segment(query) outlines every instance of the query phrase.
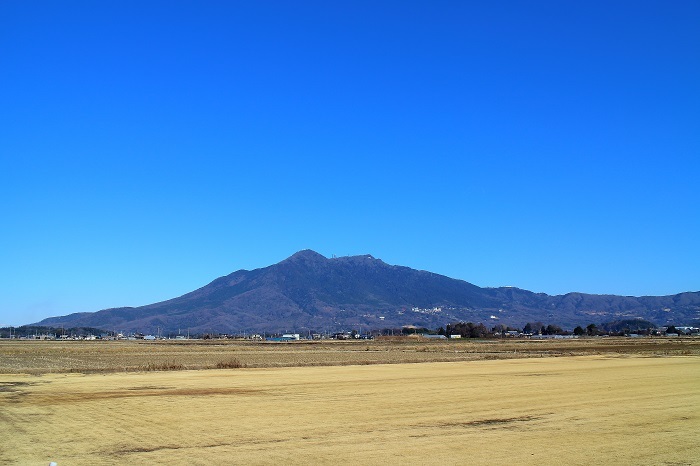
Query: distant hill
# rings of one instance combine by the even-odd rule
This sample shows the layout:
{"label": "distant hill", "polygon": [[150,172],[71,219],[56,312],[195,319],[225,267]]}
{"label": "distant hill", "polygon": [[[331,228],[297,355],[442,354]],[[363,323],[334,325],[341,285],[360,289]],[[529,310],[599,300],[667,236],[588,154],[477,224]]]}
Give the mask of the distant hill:
{"label": "distant hill", "polygon": [[683,324],[700,318],[700,291],[657,297],[630,297],[574,293],[552,296],[511,287],[481,288],[470,283],[425,271],[387,264],[369,255],[333,258],[327,258],[311,250],[303,250],[275,265],[250,271],[240,270],[215,280],[202,288],[170,300],[139,307],[112,308],[92,313],[80,313],[45,319],[35,324],[45,326],[98,327],[112,330],[154,333],[159,327],[162,333],[182,331],[231,333],[244,331],[269,332],[384,328],[411,325],[434,328],[458,321],[482,322],[488,326],[500,323],[515,326],[537,321],[569,328],[579,325],[627,319],[644,319],[660,325]]}

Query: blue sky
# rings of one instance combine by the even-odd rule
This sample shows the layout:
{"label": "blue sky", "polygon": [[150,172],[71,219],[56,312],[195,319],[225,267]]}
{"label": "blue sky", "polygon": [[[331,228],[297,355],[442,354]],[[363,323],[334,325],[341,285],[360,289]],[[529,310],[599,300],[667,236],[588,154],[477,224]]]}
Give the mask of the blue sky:
{"label": "blue sky", "polygon": [[128,305],[143,305],[181,295],[235,270],[268,266],[306,247],[326,255],[371,254],[387,262],[436,272],[483,286],[510,285],[555,295],[573,291],[635,295],[661,295],[700,290],[700,4],[696,1],[572,2],[467,2],[447,1],[259,2],[5,1],[0,9],[0,325],[20,325],[51,316]]}

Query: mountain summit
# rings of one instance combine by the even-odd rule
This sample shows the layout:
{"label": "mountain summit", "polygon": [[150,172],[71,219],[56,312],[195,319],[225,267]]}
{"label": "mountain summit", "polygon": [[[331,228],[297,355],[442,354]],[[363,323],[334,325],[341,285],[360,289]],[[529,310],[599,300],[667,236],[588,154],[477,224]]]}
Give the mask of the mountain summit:
{"label": "mountain summit", "polygon": [[259,332],[331,330],[395,327],[413,325],[433,328],[457,321],[467,321],[520,326],[527,322],[539,321],[567,327],[622,319],[641,318],[662,324],[683,324],[700,315],[700,292],[693,292],[661,297],[629,297],[575,293],[554,296],[513,288],[481,288],[467,282],[428,272],[388,264],[369,255],[326,258],[313,250],[303,250],[274,265],[250,271],[240,270],[219,278],[199,289],[176,298],[145,306],[108,309],[92,313],[80,313],[46,319],[36,324],[48,326],[82,326],[126,331],[155,332],[158,328],[167,333],[189,328],[191,332]]}

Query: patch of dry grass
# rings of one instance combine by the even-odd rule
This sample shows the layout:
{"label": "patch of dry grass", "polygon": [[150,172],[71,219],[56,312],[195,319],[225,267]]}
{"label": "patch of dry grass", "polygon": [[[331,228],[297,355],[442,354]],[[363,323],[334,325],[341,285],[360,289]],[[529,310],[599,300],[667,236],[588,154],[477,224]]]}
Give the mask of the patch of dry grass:
{"label": "patch of dry grass", "polygon": [[219,361],[215,366],[216,369],[230,369],[243,368],[247,366],[236,358],[232,358],[225,361]]}
{"label": "patch of dry grass", "polygon": [[655,357],[659,356],[700,355],[700,339],[646,338],[642,339],[614,338],[539,341],[506,339],[500,340],[486,340],[428,341],[417,338],[396,338],[374,341],[335,341],[280,343],[262,343],[223,340],[207,341],[83,341],[0,341],[0,373],[27,373],[31,374],[156,371],[224,368],[391,364],[406,363],[472,361],[486,359],[510,359],[601,354],[612,356],[637,355]]}
{"label": "patch of dry grass", "polygon": [[614,464],[695,464],[700,456],[700,444],[696,440],[700,425],[700,357],[612,357],[592,355],[580,357],[537,358],[439,363],[320,367],[296,367],[198,371],[126,372],[84,374],[0,375],[0,464],[45,464],[55,460],[60,465],[131,464],[336,464],[342,460],[372,464]]}

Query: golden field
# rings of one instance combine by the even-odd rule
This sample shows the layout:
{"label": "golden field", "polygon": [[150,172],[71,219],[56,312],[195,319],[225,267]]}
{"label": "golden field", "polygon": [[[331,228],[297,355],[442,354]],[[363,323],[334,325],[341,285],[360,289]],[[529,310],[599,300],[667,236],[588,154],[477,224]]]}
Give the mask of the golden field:
{"label": "golden field", "polygon": [[[350,345],[175,345],[78,342],[10,342],[0,345],[0,464],[75,465],[102,464],[333,464],[346,461],[373,464],[644,464],[673,465],[700,464],[700,363],[696,341],[694,340],[528,342],[514,349],[520,342],[461,342],[456,346],[418,342],[369,342],[354,347]],[[277,354],[282,362],[297,358],[308,366],[135,372],[128,368],[174,359],[177,352],[212,353],[198,358],[190,354],[183,364],[212,364],[235,355],[243,364],[260,365]],[[54,371],[59,366],[46,360],[61,354],[61,363],[84,364],[104,353],[129,351],[132,359],[152,350],[169,353],[163,357],[149,356],[134,363],[125,355],[109,372],[104,361],[84,373]],[[449,362],[401,363],[398,353],[409,359],[426,355],[442,358],[454,354],[466,359]],[[15,364],[32,358],[21,353],[30,347],[45,369],[37,370],[39,362],[21,374]],[[382,353],[391,364],[371,364],[353,353]],[[80,354],[74,343],[84,344],[88,355]]]}

